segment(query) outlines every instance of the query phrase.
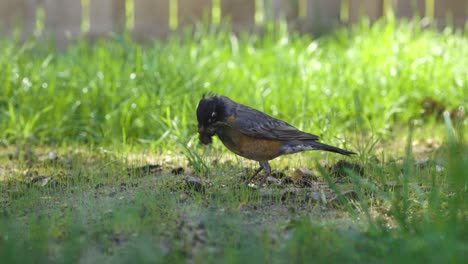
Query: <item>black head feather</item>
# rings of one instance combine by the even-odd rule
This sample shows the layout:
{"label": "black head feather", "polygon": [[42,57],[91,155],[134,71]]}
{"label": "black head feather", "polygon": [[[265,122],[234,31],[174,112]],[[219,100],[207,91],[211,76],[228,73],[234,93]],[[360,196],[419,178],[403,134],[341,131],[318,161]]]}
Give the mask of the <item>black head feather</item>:
{"label": "black head feather", "polygon": [[198,105],[197,110],[197,118],[199,127],[203,126],[204,127],[208,127],[214,123],[223,119],[224,115],[224,104],[222,98],[218,96],[211,96],[206,98],[203,96]]}
{"label": "black head feather", "polygon": [[198,133],[199,131],[200,140],[202,143],[207,144],[211,143],[212,139],[211,138],[215,133],[213,128],[212,130],[212,125],[217,122],[223,120],[225,114],[224,105],[222,98],[218,96],[213,96],[205,97],[205,94],[204,94],[197,107]]}

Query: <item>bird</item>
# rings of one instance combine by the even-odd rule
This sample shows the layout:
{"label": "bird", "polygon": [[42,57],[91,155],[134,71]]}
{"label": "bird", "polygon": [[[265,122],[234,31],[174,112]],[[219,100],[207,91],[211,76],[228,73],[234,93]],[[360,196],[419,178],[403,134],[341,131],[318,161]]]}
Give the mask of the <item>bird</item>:
{"label": "bird", "polygon": [[280,156],[290,154],[311,150],[322,150],[341,154],[347,156],[353,155],[357,153],[319,142],[319,136],[301,131],[293,126],[283,121],[270,116],[262,112],[250,107],[236,102],[225,96],[215,95],[211,95],[207,96],[204,94],[198,104],[196,111],[198,127],[199,140],[201,144],[207,145],[212,143],[212,137],[216,135],[227,149],[238,155],[251,160],[257,161],[261,165],[246,182],[251,182],[254,177],[263,169],[265,173],[260,182],[261,186],[271,173],[270,161]]}

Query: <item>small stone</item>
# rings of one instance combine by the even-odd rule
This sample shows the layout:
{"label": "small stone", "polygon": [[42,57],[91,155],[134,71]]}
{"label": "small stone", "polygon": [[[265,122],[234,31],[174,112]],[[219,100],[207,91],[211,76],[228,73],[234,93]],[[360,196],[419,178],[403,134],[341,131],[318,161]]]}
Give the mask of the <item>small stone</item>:
{"label": "small stone", "polygon": [[205,189],[202,183],[196,178],[192,176],[187,176],[185,180],[186,183],[189,188],[198,192],[204,192]]}
{"label": "small stone", "polygon": [[140,177],[152,175],[157,176],[162,170],[162,166],[158,164],[149,164],[140,167],[132,168],[128,168],[127,171],[128,175],[131,176],[135,176]]}
{"label": "small stone", "polygon": [[431,164],[432,161],[427,158],[423,159],[422,159],[415,162],[414,164],[417,168],[422,169],[426,168],[427,166]]}
{"label": "small stone", "polygon": [[266,182],[268,185],[272,184],[277,185],[281,185],[281,180],[278,179],[270,176],[268,176],[266,180]]}
{"label": "small stone", "polygon": [[44,187],[53,183],[53,178],[49,176],[48,176],[40,175],[42,176],[37,176],[32,178],[31,180],[31,184],[34,184],[36,186]]}
{"label": "small stone", "polygon": [[183,174],[185,170],[184,169],[183,167],[176,167],[178,168],[173,168],[171,171],[172,174],[177,175]]}
{"label": "small stone", "polygon": [[275,171],[271,173],[271,176],[277,179],[282,179],[286,177],[286,174],[282,171]]}
{"label": "small stone", "polygon": [[45,160],[54,161],[58,160],[58,157],[56,153],[54,152],[49,152],[47,155],[42,157],[43,160],[41,161],[47,161]]}
{"label": "small stone", "polygon": [[[353,200],[357,199],[357,195],[356,191],[352,190],[346,190],[341,193],[343,196],[349,200]],[[338,195],[335,195],[335,196],[330,199],[329,198],[328,204],[332,205],[330,206],[335,206],[341,203],[341,202]]]}
{"label": "small stone", "polygon": [[297,196],[298,192],[298,189],[296,188],[286,188],[286,189],[282,191],[281,200],[284,201],[290,198]]}

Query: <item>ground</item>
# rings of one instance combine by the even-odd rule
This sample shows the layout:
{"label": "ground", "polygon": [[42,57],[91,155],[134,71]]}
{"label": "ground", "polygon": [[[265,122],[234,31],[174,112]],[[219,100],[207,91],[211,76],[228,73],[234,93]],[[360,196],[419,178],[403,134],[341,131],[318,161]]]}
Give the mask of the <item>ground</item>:
{"label": "ground", "polygon": [[[444,147],[437,139],[411,141],[415,155],[390,157],[385,162],[375,158],[363,162],[359,157],[347,159],[337,155],[317,152],[287,156],[273,162],[275,172],[265,186],[257,186],[257,180],[246,184],[245,179],[257,165],[222,151],[194,147],[190,151],[199,152],[204,166],[193,166],[183,154],[164,155],[112,152],[106,149],[86,150],[71,148],[58,149],[44,148],[21,149],[9,148],[2,152],[1,183],[2,244],[1,256],[12,262],[41,260],[94,262],[99,259],[108,262],[127,262],[136,258],[142,261],[189,261],[198,262],[225,260],[230,261],[265,261],[282,262],[286,260],[306,261],[312,258],[320,262],[351,261],[389,262],[397,258],[405,259],[413,254],[421,254],[417,260],[446,260],[448,256],[432,256],[429,250],[446,240],[433,233],[435,241],[426,240],[411,222],[422,217],[430,217],[431,188],[438,188],[439,199],[450,199],[450,194],[445,192],[446,180],[438,180],[436,187],[425,176],[447,177],[447,166],[441,153]],[[466,253],[466,240],[460,244],[444,246],[445,252],[456,262]],[[420,243],[420,248],[411,248],[396,252],[401,235],[413,237]],[[396,199],[400,196],[408,198],[404,221],[394,207],[403,206]],[[466,223],[458,222],[466,218],[466,210],[462,210],[457,221],[462,232],[466,232]],[[377,143],[375,148],[381,148],[385,144]],[[29,254],[22,254],[19,250],[27,250]],[[399,180],[407,177],[407,184]],[[455,234],[455,241],[462,238]],[[409,228],[406,234],[401,228]],[[205,150],[210,155],[201,155]],[[404,227],[400,221],[409,225]]]}
{"label": "ground", "polygon": [[[29,263],[74,262],[89,263],[190,262],[194,263],[225,262],[283,262],[464,263],[468,252],[468,205],[466,201],[468,174],[468,152],[466,146],[466,95],[468,56],[466,33],[432,28],[421,29],[417,23],[396,21],[389,17],[370,26],[365,23],[317,39],[273,27],[266,29],[263,35],[232,34],[229,29],[210,30],[200,29],[192,35],[178,36],[144,45],[136,44],[126,35],[114,35],[107,40],[90,43],[83,39],[60,52],[36,39],[22,41],[0,39],[0,88],[0,259],[6,263]],[[265,187],[245,180],[258,165],[229,153],[218,140],[206,148],[197,144],[195,108],[201,95],[210,92],[224,95],[286,121],[302,130],[319,135],[323,142],[357,152],[349,159],[334,153],[308,152],[281,157],[271,162],[274,173]]]}

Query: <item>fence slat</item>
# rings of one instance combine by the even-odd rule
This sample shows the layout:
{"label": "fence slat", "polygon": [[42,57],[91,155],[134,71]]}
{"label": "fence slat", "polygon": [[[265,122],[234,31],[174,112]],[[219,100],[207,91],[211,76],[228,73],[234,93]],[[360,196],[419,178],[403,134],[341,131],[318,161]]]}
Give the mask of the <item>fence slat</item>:
{"label": "fence slat", "polygon": [[467,15],[468,9],[468,0],[435,0],[434,5],[434,15],[438,26],[443,27],[452,25],[447,25],[447,21],[449,23],[453,22],[453,25],[457,27],[463,28],[466,22]]}
{"label": "fence slat", "polygon": [[249,28],[253,27],[255,23],[255,1],[251,0],[221,0],[220,4],[221,8],[221,13],[222,19],[229,18],[232,23],[232,26],[234,30]]}
{"label": "fence slat", "polygon": [[[264,18],[277,20],[281,18],[285,18],[294,24],[299,13],[299,3],[306,3],[306,17],[303,29],[315,33],[322,33],[330,31],[334,26],[341,23],[341,3],[348,2],[348,18],[350,23],[358,22],[364,15],[372,22],[379,18],[383,15],[384,2],[391,4],[397,17],[411,18],[415,15],[424,16],[427,11],[426,2],[434,2],[434,15],[436,23],[440,27],[451,26],[462,27],[466,25],[468,14],[468,0],[262,0],[265,8]],[[178,23],[180,27],[190,25],[200,21],[211,22],[213,4],[214,0],[88,0],[90,19],[90,36],[97,36],[122,30],[125,24],[125,1],[134,1],[135,20],[134,27],[134,37],[141,40],[151,38],[166,37],[169,32],[170,7],[170,1],[178,1]],[[65,47],[69,40],[82,32],[82,0],[0,0],[0,34],[10,34],[14,28],[21,26],[22,38],[32,34],[36,28],[36,14],[38,5],[43,3],[45,11],[45,31],[46,35],[55,37],[55,42],[58,48]],[[252,28],[255,24],[255,0],[219,0],[222,18],[229,18],[235,31]]]}
{"label": "fence slat", "polygon": [[[299,4],[298,0],[271,0],[271,15],[269,14],[267,15],[272,17],[275,21],[283,18],[284,19],[288,21],[294,21],[298,16],[298,12]],[[268,14],[270,10],[266,11]]]}
{"label": "fence slat", "polygon": [[45,12],[45,16],[46,34],[55,36],[55,43],[57,48],[61,49],[65,48],[71,38],[76,37],[81,31],[82,8],[81,1],[71,0],[45,0],[44,4]]}
{"label": "fence slat", "polygon": [[133,35],[138,40],[144,40],[157,37],[163,38],[166,37],[169,31],[169,0],[135,0],[134,4],[135,14],[135,19]]}
{"label": "fence slat", "polygon": [[328,1],[320,0],[307,0],[306,5],[306,19],[305,30],[313,33],[314,34],[321,34],[327,32],[340,23],[341,0],[326,0]]}
{"label": "fence slat", "polygon": [[183,27],[188,25],[192,25],[198,22],[204,21],[211,22],[212,4],[212,0],[178,0],[178,26]]}
{"label": "fence slat", "polygon": [[34,33],[36,29],[36,24],[37,14],[36,16],[37,9],[41,1],[42,0],[23,0],[24,4],[23,33],[22,31],[23,38],[27,37]]}
{"label": "fence slat", "polygon": [[90,26],[89,33],[91,37],[103,36],[111,32],[120,31],[124,28],[125,22],[125,0],[90,0],[89,5]]}
{"label": "fence slat", "polygon": [[15,0],[0,0],[0,31],[8,35],[12,33],[16,25],[20,21],[23,16],[24,8],[23,1]]}
{"label": "fence slat", "polygon": [[395,0],[391,3],[393,4],[393,8],[397,17],[401,17],[410,18],[414,17],[416,15],[422,17],[426,16],[425,15],[425,0]]}
{"label": "fence slat", "polygon": [[382,16],[383,12],[383,0],[349,0],[349,22],[354,23],[359,22],[362,17],[366,17],[369,18],[370,22],[374,22]]}
{"label": "fence slat", "polygon": [[21,26],[21,37],[23,40],[32,34],[33,34],[36,27],[36,14],[37,8],[39,4],[39,0],[0,0],[0,32],[10,35],[15,28]]}

